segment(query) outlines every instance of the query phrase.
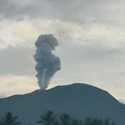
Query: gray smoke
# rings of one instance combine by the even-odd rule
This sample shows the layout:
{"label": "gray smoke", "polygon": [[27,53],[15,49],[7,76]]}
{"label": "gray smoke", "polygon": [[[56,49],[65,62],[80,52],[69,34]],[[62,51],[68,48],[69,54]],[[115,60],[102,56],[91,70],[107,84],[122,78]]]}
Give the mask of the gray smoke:
{"label": "gray smoke", "polygon": [[61,69],[60,59],[56,56],[54,55],[53,51],[54,51],[56,46],[58,46],[58,44],[57,40],[53,35],[49,34],[50,35],[40,35],[36,42],[36,44],[35,44],[37,48],[36,53],[34,57],[37,63],[36,66],[37,75],[36,76],[38,80],[39,86],[40,84],[41,89],[45,89],[47,88],[50,81],[52,77],[57,71]]}

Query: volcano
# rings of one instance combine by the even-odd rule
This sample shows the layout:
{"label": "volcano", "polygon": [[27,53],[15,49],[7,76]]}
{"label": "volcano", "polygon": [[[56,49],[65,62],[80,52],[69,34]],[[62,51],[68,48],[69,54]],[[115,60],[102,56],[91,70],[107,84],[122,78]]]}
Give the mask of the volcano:
{"label": "volcano", "polygon": [[0,99],[0,117],[1,115],[2,117],[5,112],[12,112],[16,115],[19,116],[20,120],[25,124],[33,124],[37,122],[35,121],[38,121],[41,114],[48,110],[50,110],[56,113],[67,113],[74,117],[81,119],[83,119],[87,117],[103,119],[109,119],[113,120],[116,124],[117,125],[121,125],[125,124],[125,105],[121,103],[117,100],[110,94],[107,92],[103,90],[87,84],[83,84],[77,83],[75,84],[68,85],[62,86],[58,86],[54,88],[47,90],[37,90],[31,93],[30,93],[23,95],[17,95],[6,98]]}

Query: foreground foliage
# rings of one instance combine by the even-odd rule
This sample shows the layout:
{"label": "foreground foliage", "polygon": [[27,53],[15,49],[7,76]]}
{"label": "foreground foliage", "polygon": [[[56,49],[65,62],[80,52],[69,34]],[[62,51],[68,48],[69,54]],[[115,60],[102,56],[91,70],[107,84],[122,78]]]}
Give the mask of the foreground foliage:
{"label": "foreground foliage", "polygon": [[49,111],[45,113],[46,114],[41,115],[40,120],[38,123],[42,125],[114,125],[116,124],[112,121],[107,119],[106,120],[102,120],[94,118],[87,118],[83,120],[81,120],[73,118],[69,115],[64,113],[64,114],[59,115],[54,113],[55,112]]}
{"label": "foreground foliage", "polygon": [[[108,120],[104,120],[93,118],[87,118],[83,120],[78,120],[80,119],[73,118],[69,115],[64,113],[62,114],[55,114],[55,113],[51,111],[47,111],[47,112],[41,115],[40,118],[40,120],[35,124],[44,125],[115,125],[115,123],[110,120],[106,119]],[[0,120],[0,125],[21,125],[21,122],[19,122],[18,117],[13,115],[11,112],[9,112],[5,114],[4,117],[3,116]]]}
{"label": "foreground foliage", "polygon": [[0,123],[0,125],[20,125],[22,123],[18,121],[18,117],[16,116],[12,116],[14,115],[10,112],[8,112],[8,114],[7,112],[3,118],[1,118]]}

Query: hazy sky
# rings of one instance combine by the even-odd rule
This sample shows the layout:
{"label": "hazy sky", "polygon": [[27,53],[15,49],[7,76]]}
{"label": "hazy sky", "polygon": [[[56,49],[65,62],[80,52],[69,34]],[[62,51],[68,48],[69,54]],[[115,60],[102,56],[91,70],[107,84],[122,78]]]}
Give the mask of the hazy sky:
{"label": "hazy sky", "polygon": [[70,83],[77,82],[89,83],[96,86],[100,87],[108,91],[116,97],[120,99],[125,99],[125,12],[125,0],[21,0],[0,0],[0,88],[2,88],[0,92],[1,97],[18,93],[23,93],[32,91],[39,88],[35,76],[35,71],[34,69],[35,63],[33,59],[33,56],[35,52],[35,48],[34,44],[38,36],[41,34],[51,33],[55,35],[59,42],[59,46],[55,52],[61,59],[62,63],[62,70],[56,74],[51,83],[49,87]]}

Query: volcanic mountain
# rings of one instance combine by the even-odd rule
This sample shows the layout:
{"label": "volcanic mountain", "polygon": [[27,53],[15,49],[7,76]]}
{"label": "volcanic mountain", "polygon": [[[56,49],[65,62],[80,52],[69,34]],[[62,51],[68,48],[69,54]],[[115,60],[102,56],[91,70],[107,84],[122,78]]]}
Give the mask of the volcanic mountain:
{"label": "volcanic mountain", "polygon": [[48,110],[52,110],[56,113],[67,113],[74,117],[81,119],[83,119],[87,117],[103,119],[110,119],[114,121],[115,121],[116,125],[121,125],[125,124],[125,105],[123,104],[122,104],[111,95],[107,92],[101,89],[85,84],[75,83],[77,84],[73,84],[64,86],[58,86],[54,88],[48,90],[42,91],[43,90],[38,90],[28,94],[22,95],[16,95],[11,97],[0,99],[0,117],[1,115],[2,117],[5,112],[13,112],[14,114],[19,116],[20,120],[22,120],[24,124],[33,124],[37,122],[35,121],[38,121],[41,114]]}

